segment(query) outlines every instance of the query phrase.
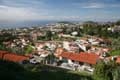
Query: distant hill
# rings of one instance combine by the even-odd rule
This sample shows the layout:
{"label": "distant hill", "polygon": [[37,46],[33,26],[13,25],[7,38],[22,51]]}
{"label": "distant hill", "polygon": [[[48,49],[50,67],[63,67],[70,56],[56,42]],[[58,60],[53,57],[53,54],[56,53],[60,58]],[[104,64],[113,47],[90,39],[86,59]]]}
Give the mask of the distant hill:
{"label": "distant hill", "polygon": [[56,23],[68,24],[75,24],[73,22],[65,21],[61,21]]}

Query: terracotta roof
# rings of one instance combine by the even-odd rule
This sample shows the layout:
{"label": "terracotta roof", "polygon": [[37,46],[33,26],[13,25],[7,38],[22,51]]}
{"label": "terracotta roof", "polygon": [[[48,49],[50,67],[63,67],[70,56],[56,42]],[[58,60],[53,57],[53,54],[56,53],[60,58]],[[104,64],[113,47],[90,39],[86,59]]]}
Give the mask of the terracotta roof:
{"label": "terracotta roof", "polygon": [[0,59],[4,58],[2,57],[8,52],[6,51],[1,51],[0,49]]}
{"label": "terracotta roof", "polygon": [[116,63],[120,63],[120,57],[117,57]]}
{"label": "terracotta roof", "polygon": [[6,53],[7,51],[0,50],[0,53]]}
{"label": "terracotta roof", "polygon": [[99,56],[93,53],[85,53],[81,52],[79,57],[79,61],[84,62],[91,64],[96,64],[96,63],[99,58]]}
{"label": "terracotta roof", "polygon": [[65,58],[77,61],[82,62],[88,63],[91,64],[96,64],[96,63],[99,58],[99,56],[93,53],[89,53],[81,52],[80,54],[67,52],[63,52],[60,56],[61,56]]}
{"label": "terracotta roof", "polygon": [[29,57],[27,56],[23,56],[11,53],[10,53],[6,51],[1,51],[0,49],[0,59],[11,61],[16,62],[21,62],[21,61],[29,59]]}
{"label": "terracotta roof", "polygon": [[61,56],[65,58],[70,58],[70,55],[73,53],[68,52],[64,52],[59,55],[60,56]]}
{"label": "terracotta roof", "polygon": [[64,49],[62,48],[57,48],[54,54],[57,58],[61,53],[63,53]]}
{"label": "terracotta roof", "polygon": [[18,55],[14,54],[5,54],[3,58],[5,60],[16,62],[19,62],[29,59],[29,57],[25,56]]}
{"label": "terracotta roof", "polygon": [[79,54],[73,53],[72,53],[69,58],[69,59],[79,61]]}

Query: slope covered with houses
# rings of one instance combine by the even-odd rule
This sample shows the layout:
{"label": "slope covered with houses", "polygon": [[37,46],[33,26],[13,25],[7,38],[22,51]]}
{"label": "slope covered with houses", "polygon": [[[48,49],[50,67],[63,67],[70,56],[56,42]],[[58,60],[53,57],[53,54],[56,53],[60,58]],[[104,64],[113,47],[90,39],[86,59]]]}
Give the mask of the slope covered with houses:
{"label": "slope covered with houses", "polygon": [[[101,60],[107,63],[112,60],[119,64],[120,64],[120,56],[118,55],[111,56],[111,51],[117,49],[119,50],[119,46],[115,47],[113,47],[115,43],[113,45],[113,41],[114,39],[110,37],[112,35],[114,35],[119,32],[118,31],[117,26],[113,27],[109,26],[105,27],[103,26],[108,24],[101,24],[86,23],[82,24],[76,23],[72,24],[66,23],[58,23],[54,24],[46,25],[43,27],[21,28],[11,29],[0,30],[0,36],[2,37],[0,40],[0,59],[21,63],[39,64],[41,63],[47,65],[54,66],[67,69],[79,71],[85,71],[92,72],[95,70],[94,65],[99,64],[99,63]],[[92,32],[91,28],[95,30],[99,29],[104,31],[104,33],[101,32],[101,34],[96,34],[98,33],[93,30]],[[109,35],[110,38],[106,38],[104,37],[106,36],[108,37],[107,34]],[[99,28],[98,26],[102,25]],[[91,27],[90,29],[89,27],[91,26]],[[110,34],[107,33],[112,33]],[[116,37],[118,36],[113,36]]]}

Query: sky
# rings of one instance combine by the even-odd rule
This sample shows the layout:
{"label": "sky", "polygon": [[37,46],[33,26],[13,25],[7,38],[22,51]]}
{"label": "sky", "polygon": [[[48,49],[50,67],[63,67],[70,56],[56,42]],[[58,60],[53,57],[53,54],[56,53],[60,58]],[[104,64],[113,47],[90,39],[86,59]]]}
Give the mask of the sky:
{"label": "sky", "polygon": [[20,21],[24,21],[41,20],[61,20],[61,21],[65,20],[82,21],[94,20],[95,21],[111,21],[120,19],[120,0],[0,0],[0,23],[5,22]]}

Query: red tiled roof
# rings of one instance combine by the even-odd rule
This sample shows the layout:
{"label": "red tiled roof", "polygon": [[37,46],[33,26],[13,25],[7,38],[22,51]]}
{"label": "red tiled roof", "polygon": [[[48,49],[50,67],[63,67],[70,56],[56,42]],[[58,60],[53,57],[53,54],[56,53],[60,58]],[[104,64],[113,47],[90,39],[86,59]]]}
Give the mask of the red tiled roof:
{"label": "red tiled roof", "polygon": [[0,53],[6,53],[8,51],[4,51],[0,50]]}
{"label": "red tiled roof", "polygon": [[71,54],[70,52],[63,52],[63,53],[58,56],[61,56],[65,58],[69,58]]}
{"label": "red tiled roof", "polygon": [[91,64],[96,64],[96,63],[99,58],[99,56],[93,53],[80,53],[79,60],[79,61],[84,62]]}
{"label": "red tiled roof", "polygon": [[0,49],[0,59],[4,58],[2,57],[8,52],[6,51],[1,51]]}
{"label": "red tiled roof", "polygon": [[79,54],[72,53],[69,57],[69,59],[78,61],[79,59]]}
{"label": "red tiled roof", "polygon": [[6,51],[0,51],[0,59],[11,61],[16,62],[21,62],[21,61],[29,59],[29,57],[27,56],[23,56],[11,53],[10,53]]}
{"label": "red tiled roof", "polygon": [[99,56],[93,53],[88,53],[82,52],[79,54],[66,52],[64,52],[59,56],[65,57],[63,58],[67,58],[73,60],[87,63],[92,64],[96,64],[97,60],[98,58],[99,60]]}
{"label": "red tiled roof", "polygon": [[116,63],[120,63],[120,57],[117,57]]}
{"label": "red tiled roof", "polygon": [[5,54],[3,58],[5,60],[7,60],[15,62],[20,62],[24,60],[27,60],[29,58],[25,56],[22,56],[14,54]]}

